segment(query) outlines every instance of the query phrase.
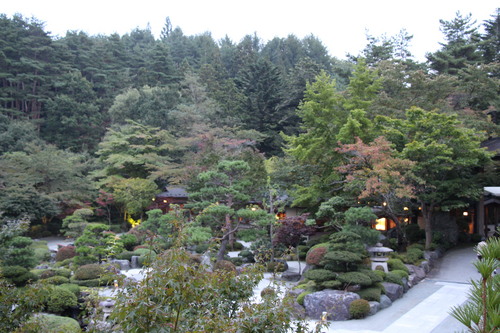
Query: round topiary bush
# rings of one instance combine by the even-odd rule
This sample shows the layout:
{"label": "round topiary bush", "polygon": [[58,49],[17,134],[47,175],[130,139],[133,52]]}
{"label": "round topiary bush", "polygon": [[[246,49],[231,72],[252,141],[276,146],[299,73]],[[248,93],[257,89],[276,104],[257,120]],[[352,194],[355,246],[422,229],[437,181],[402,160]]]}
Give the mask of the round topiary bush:
{"label": "round topiary bush", "polygon": [[59,285],[60,288],[63,288],[68,290],[75,294],[77,297],[81,294],[80,293],[81,290],[79,285],[71,283],[67,283]]}
{"label": "round topiary bush", "polygon": [[409,276],[409,275],[406,271],[400,270],[394,270],[390,272],[392,274],[397,276],[402,279],[404,278],[408,278]]}
{"label": "round topiary bush", "polygon": [[63,261],[63,260],[72,258],[76,256],[76,250],[75,246],[69,245],[65,246],[63,246],[59,248],[56,254],[55,259],[58,262]]}
{"label": "round topiary bush", "polygon": [[363,299],[359,299],[351,302],[349,307],[349,311],[352,319],[360,319],[365,317],[369,314],[370,310],[370,306],[368,301]]}
{"label": "round topiary bush", "polygon": [[88,264],[86,265],[81,266],[75,271],[74,278],[76,280],[86,280],[97,279],[105,273],[104,269],[101,265],[97,264]]}
{"label": "round topiary bush", "polygon": [[270,296],[274,296],[276,293],[275,289],[271,287],[267,287],[263,289],[262,289],[260,294],[262,298]]}
{"label": "round topiary bush", "polygon": [[388,266],[390,271],[397,270],[402,270],[408,273],[409,273],[409,270],[403,262],[399,259],[389,259],[387,262]]}
{"label": "round topiary bush", "polygon": [[32,317],[28,322],[23,328],[22,333],[37,333],[41,332],[48,333],[81,333],[82,330],[77,320],[72,318],[43,313]]}
{"label": "round topiary bush", "polygon": [[69,279],[63,276],[53,276],[45,279],[43,279],[43,282],[54,285],[60,285],[65,283],[69,283]]}
{"label": "round topiary bush", "polygon": [[216,262],[214,268],[217,270],[223,270],[231,272],[236,272],[236,266],[231,262],[227,260],[221,260]]}
{"label": "round topiary bush", "polygon": [[412,264],[418,264],[424,257],[424,251],[419,248],[414,247],[412,248],[408,248],[405,256],[406,258],[407,263]]}
{"label": "round topiary bush", "polygon": [[328,252],[329,246],[328,244],[322,243],[323,244],[318,244],[314,246],[307,252],[306,259],[306,263],[310,265],[312,265],[319,266],[325,254]]}
{"label": "round topiary bush", "polygon": [[339,274],[338,279],[340,281],[347,285],[359,285],[363,287],[367,287],[372,285],[373,283],[369,276],[363,273],[359,272],[346,272],[348,273],[343,273]]}
{"label": "round topiary bush", "polygon": [[65,288],[58,287],[54,287],[51,291],[47,299],[46,308],[48,312],[59,314],[72,307],[77,306],[77,298],[75,294],[69,290]]}
{"label": "round topiary bush", "polygon": [[324,269],[312,269],[305,272],[304,275],[307,279],[312,280],[316,282],[322,282],[331,280],[335,280],[337,278],[337,274],[331,271]]}

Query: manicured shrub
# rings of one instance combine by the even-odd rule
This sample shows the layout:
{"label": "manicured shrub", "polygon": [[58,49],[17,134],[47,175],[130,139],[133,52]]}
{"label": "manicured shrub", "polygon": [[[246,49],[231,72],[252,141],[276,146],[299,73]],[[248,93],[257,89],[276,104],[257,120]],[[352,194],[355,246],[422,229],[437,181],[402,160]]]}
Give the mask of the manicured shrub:
{"label": "manicured shrub", "polygon": [[247,263],[254,263],[255,261],[254,255],[252,251],[248,250],[243,250],[237,255],[241,257],[242,257],[244,262]]}
{"label": "manicured shrub", "polygon": [[234,242],[232,246],[233,247],[229,246],[228,245],[228,250],[233,251],[239,251],[243,249],[244,247],[242,243],[238,242]]}
{"label": "manicured shrub", "polygon": [[381,288],[373,287],[369,287],[371,288],[361,289],[360,291],[356,292],[362,299],[369,301],[373,301],[380,302],[380,297],[382,292]]}
{"label": "manicured shrub", "polygon": [[53,276],[42,280],[43,282],[54,285],[60,285],[65,283],[69,283],[69,279],[63,276]]}
{"label": "manicured shrub", "polygon": [[299,259],[301,260],[305,260],[306,259],[307,253],[310,248],[308,246],[304,245],[298,245],[297,247]]}
{"label": "manicured shrub", "polygon": [[384,281],[383,280],[383,277],[378,273],[372,270],[360,270],[362,273],[367,275],[371,279],[373,283],[380,282]]}
{"label": "manicured shrub", "polygon": [[66,259],[62,261],[58,262],[55,262],[53,266],[54,268],[58,268],[69,267],[73,265],[73,258],[69,258],[71,259]]}
{"label": "manicured shrub", "polygon": [[358,266],[362,261],[362,257],[358,254],[353,252],[347,251],[330,251],[325,254],[321,263],[324,267],[333,271],[340,271],[344,272],[353,271],[357,270]]}
{"label": "manicured shrub", "polygon": [[387,272],[385,279],[383,279],[387,282],[393,283],[401,285],[403,285],[402,280],[402,279],[399,275],[392,273],[394,272],[389,272],[388,274]]}
{"label": "manicured shrub", "polygon": [[124,251],[114,256],[117,258],[115,259],[124,260],[128,260],[130,261],[132,256],[139,255],[132,251]]}
{"label": "manicured shrub", "polygon": [[267,287],[263,289],[262,289],[260,294],[262,298],[269,296],[274,296],[276,293],[275,289],[271,287]]}
{"label": "manicured shrub", "polygon": [[155,251],[148,248],[137,248],[133,250],[134,255],[148,255],[153,254],[151,255],[156,255],[156,253]]}
{"label": "manicured shrub", "polygon": [[75,246],[69,245],[65,246],[63,246],[59,248],[56,254],[55,259],[58,262],[63,261],[63,260],[72,258],[76,256],[76,250]]}
{"label": "manicured shrub", "polygon": [[120,236],[120,240],[126,250],[132,250],[134,246],[138,245],[138,240],[136,235],[129,233],[121,235]]}
{"label": "manicured shrub", "polygon": [[421,240],[425,239],[425,232],[423,229],[422,230],[418,224],[407,224],[405,228],[406,237],[410,243],[415,243]]}
{"label": "manicured shrub", "polygon": [[243,229],[238,231],[237,235],[238,239],[240,239],[243,241],[247,242],[251,242],[255,241],[260,238],[264,237],[267,235],[267,231],[263,229]]}
{"label": "manicured shrub", "polygon": [[205,243],[201,244],[197,244],[195,248],[195,252],[199,253],[201,254],[206,252],[210,246],[209,244]]}
{"label": "manicured shrub", "polygon": [[338,289],[342,287],[342,282],[338,280],[329,280],[320,283],[320,286],[325,289]]}
{"label": "manicured shrub", "polygon": [[387,262],[388,266],[390,271],[395,270],[402,270],[408,273],[409,273],[409,270],[403,262],[399,259],[389,259]]}
{"label": "manicured shrub", "polygon": [[33,249],[36,262],[40,263],[50,261],[51,257],[51,255],[47,245],[47,241],[33,241],[32,245],[31,243],[31,248]]}
{"label": "manicured shrub", "polygon": [[231,272],[231,271],[236,272],[236,268],[234,264],[231,262],[227,260],[222,260],[215,263],[214,269],[219,270],[223,270]]}
{"label": "manicured shrub", "polygon": [[322,282],[330,280],[334,280],[338,277],[337,276],[334,272],[324,269],[313,269],[306,271],[304,275],[307,279],[312,280],[316,282]]}
{"label": "manicured shrub", "polygon": [[408,248],[406,254],[406,262],[410,264],[418,264],[424,257],[424,251],[418,248],[414,247],[412,248]]}
{"label": "manicured shrub", "polygon": [[373,283],[369,276],[363,273],[359,272],[346,272],[348,273],[343,273],[339,274],[338,279],[340,281],[347,285],[359,285],[363,287],[366,287],[372,285]]}
{"label": "manicured shrub", "polygon": [[75,294],[65,288],[58,287],[54,287],[50,292],[47,301],[46,307],[47,311],[58,314],[63,312],[69,308],[77,306],[77,298]]}
{"label": "manicured shrub", "polygon": [[365,317],[369,314],[370,310],[370,306],[368,301],[363,299],[357,299],[359,300],[355,300],[350,304],[349,309],[350,314],[353,319],[360,319]]}
{"label": "manicured shrub", "polygon": [[302,293],[298,295],[296,299],[297,303],[303,306],[304,304],[304,300],[305,296],[311,293],[311,291],[306,291],[302,292]]}
{"label": "manicured shrub", "polygon": [[243,258],[239,257],[232,257],[228,259],[230,260],[228,261],[230,261],[236,266],[241,266],[243,263]]}
{"label": "manicured shrub", "polygon": [[306,263],[310,265],[312,265],[319,266],[325,254],[327,253],[328,249],[328,244],[323,243],[312,247],[307,253],[306,258]]}
{"label": "manicured shrub", "polygon": [[69,317],[59,316],[51,314],[40,314],[35,317],[33,317],[23,329],[22,332],[25,333],[37,333],[41,332],[48,333],[81,333],[82,331],[79,324],[77,320]]}
{"label": "manicured shrub", "polygon": [[396,275],[402,279],[404,278],[408,278],[409,276],[409,275],[406,271],[400,270],[394,270],[390,272],[394,275]]}
{"label": "manicured shrub", "polygon": [[80,293],[81,290],[79,285],[71,283],[66,283],[59,285],[60,288],[64,288],[70,291],[76,295],[77,297],[81,294]]}
{"label": "manicured shrub", "polygon": [[96,279],[103,275],[105,272],[103,266],[102,266],[98,264],[89,264],[81,266],[75,271],[75,272],[74,276],[75,280],[87,280]]}
{"label": "manicured shrub", "polygon": [[1,274],[4,278],[18,287],[24,286],[28,283],[37,280],[37,276],[31,272],[27,268],[20,266],[5,266],[1,268]]}
{"label": "manicured shrub", "polygon": [[375,270],[372,272],[379,276],[382,280],[384,280],[386,275],[386,272],[382,270]]}

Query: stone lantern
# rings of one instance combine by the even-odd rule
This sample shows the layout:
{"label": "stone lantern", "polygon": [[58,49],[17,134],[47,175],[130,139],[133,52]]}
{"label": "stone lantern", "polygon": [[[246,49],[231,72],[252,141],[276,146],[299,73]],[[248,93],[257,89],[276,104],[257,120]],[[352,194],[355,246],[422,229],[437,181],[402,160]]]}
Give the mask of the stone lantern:
{"label": "stone lantern", "polygon": [[371,266],[372,270],[376,270],[378,266],[379,267],[382,267],[385,272],[388,272],[388,267],[387,262],[389,258],[387,257],[388,253],[393,252],[393,250],[387,247],[383,247],[382,244],[378,243],[374,247],[370,247],[366,250],[369,252],[371,261]]}
{"label": "stone lantern", "polygon": [[103,314],[103,319],[105,322],[110,315],[113,310],[114,304],[115,306],[115,301],[110,299],[107,299],[107,300],[99,302],[99,306],[102,308]]}

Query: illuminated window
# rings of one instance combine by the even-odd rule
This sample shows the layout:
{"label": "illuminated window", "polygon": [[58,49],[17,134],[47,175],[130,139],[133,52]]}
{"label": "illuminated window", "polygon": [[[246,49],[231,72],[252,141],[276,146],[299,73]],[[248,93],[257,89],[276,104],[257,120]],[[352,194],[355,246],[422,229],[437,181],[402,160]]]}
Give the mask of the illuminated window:
{"label": "illuminated window", "polygon": [[387,222],[386,218],[380,218],[376,220],[376,222],[375,229],[378,230],[385,231],[386,229],[386,222]]}

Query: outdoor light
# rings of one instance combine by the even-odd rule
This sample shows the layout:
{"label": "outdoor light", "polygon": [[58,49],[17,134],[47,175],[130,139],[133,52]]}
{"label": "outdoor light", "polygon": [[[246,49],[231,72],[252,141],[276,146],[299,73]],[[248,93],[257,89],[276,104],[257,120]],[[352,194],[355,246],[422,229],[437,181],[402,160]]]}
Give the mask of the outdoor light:
{"label": "outdoor light", "polygon": [[251,207],[252,212],[253,211],[256,211],[258,209],[255,207]]}
{"label": "outdoor light", "polygon": [[470,214],[466,211],[464,211],[463,214],[463,216],[467,216]]}
{"label": "outdoor light", "polygon": [[383,206],[387,206],[387,203],[385,202],[383,202]]}
{"label": "outdoor light", "polygon": [[117,288],[118,288],[118,281],[116,280],[114,280],[114,287]]}
{"label": "outdoor light", "polygon": [[408,207],[404,207],[403,209],[404,211],[408,211],[410,209]]}

